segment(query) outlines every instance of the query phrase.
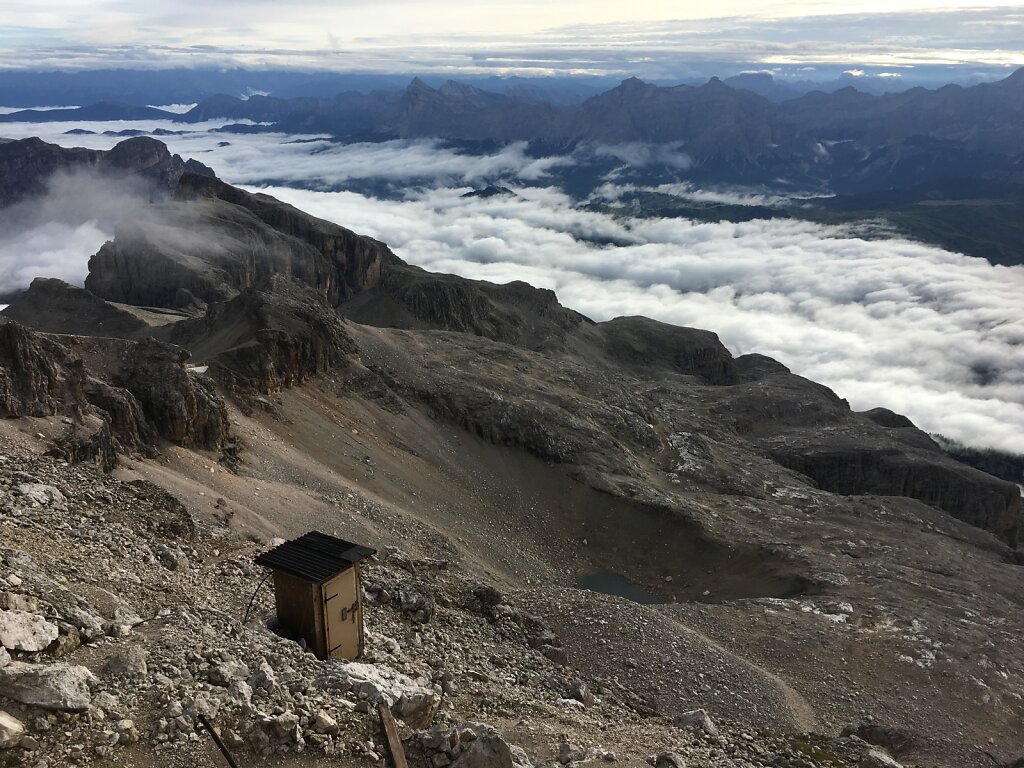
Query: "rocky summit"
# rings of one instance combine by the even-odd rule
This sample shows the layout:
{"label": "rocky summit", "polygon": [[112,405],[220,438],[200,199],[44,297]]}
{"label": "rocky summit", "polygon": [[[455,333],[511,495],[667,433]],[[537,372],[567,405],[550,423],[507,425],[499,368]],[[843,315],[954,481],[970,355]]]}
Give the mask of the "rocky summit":
{"label": "rocky summit", "polygon": [[[734,357],[713,333],[630,316],[598,323],[560,305],[555,294],[519,282],[496,286],[406,265],[383,244],[269,198],[232,187],[152,140],[133,139],[108,152],[66,150],[34,140],[0,143],[3,202],[29,206],[52,172],[79,164],[138,186],[147,202],[91,259],[84,287],[37,279],[0,317],[0,765],[219,766],[224,759],[205,730],[204,719],[240,766],[383,765],[390,761],[379,710],[390,710],[413,768],[511,768],[617,764],[666,768],[731,767],[1012,766],[1024,756],[1024,578],[1019,487],[958,462],[909,420],[882,408],[859,414],[835,393],[758,354]],[[254,557],[312,529],[376,548],[362,570],[366,646],[357,661],[321,660],[274,632],[274,594]]]}

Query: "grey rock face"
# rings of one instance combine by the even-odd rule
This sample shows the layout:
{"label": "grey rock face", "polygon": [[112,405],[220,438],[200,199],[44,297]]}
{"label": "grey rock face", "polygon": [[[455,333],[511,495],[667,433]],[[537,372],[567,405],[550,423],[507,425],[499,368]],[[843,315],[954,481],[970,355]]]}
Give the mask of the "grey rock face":
{"label": "grey rock face", "polygon": [[160,435],[180,445],[213,448],[220,447],[226,440],[229,430],[226,406],[208,378],[187,372],[185,365],[189,353],[149,339],[140,342],[130,348],[119,378],[118,383],[133,394],[139,401],[147,417],[155,426]]}
{"label": "grey rock face", "polygon": [[[254,391],[269,394],[303,383],[310,378],[346,364],[356,354],[356,348],[342,319],[317,291],[293,279],[276,276],[260,289],[247,289],[229,301],[212,305],[204,317],[174,324],[170,340],[188,349],[193,349],[212,365],[212,372],[219,382],[234,391]],[[256,342],[238,344],[239,337]]]}
{"label": "grey rock face", "polygon": [[25,416],[49,416],[59,412],[67,404],[72,411],[81,406],[81,400],[75,396],[83,386],[83,376],[74,366],[67,351],[57,343],[33,333],[19,324],[0,319],[0,416],[10,418]]}
{"label": "grey rock face", "polygon": [[146,675],[148,671],[147,659],[148,655],[145,650],[139,647],[132,647],[119,652],[108,659],[104,666],[104,671],[112,676],[139,677]]}
{"label": "grey rock face", "polygon": [[384,244],[311,216],[264,195],[254,195],[211,178],[190,174],[181,178],[177,201],[161,206],[161,226],[144,221],[128,222],[117,231],[113,240],[92,257],[86,288],[104,299],[146,306],[186,307],[193,302],[212,303],[228,300],[242,291],[263,286],[275,275],[304,283],[333,305],[377,284],[383,266],[398,260]]}
{"label": "grey rock face", "polygon": [[702,709],[698,709],[680,714],[675,720],[675,725],[682,728],[688,728],[702,731],[710,736],[715,736],[718,732],[714,723],[706,711]]}
{"label": "grey rock face", "polygon": [[90,685],[95,679],[88,669],[82,666],[60,663],[45,665],[12,661],[0,670],[0,695],[26,704],[52,710],[67,711],[84,711],[89,708],[91,700]]}

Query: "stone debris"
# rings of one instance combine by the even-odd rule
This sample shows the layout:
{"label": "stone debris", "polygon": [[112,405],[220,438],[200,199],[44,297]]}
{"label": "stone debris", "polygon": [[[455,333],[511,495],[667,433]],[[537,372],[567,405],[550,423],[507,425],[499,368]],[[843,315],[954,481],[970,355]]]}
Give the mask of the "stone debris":
{"label": "stone debris", "polygon": [[[561,639],[523,598],[466,576],[447,559],[411,556],[395,548],[365,566],[366,649],[360,661],[322,660],[272,632],[272,590],[258,592],[249,623],[240,622],[262,573],[251,561],[267,545],[241,539],[219,525],[192,520],[174,498],[140,481],[120,482],[93,469],[48,458],[0,455],[0,614],[4,643],[0,650],[0,742],[34,766],[81,765],[104,759],[117,765],[119,751],[132,744],[152,755],[153,765],[182,765],[209,745],[199,716],[209,719],[233,753],[267,757],[301,753],[335,759],[380,761],[385,754],[376,707],[383,703],[394,713],[412,768],[531,768],[535,765],[589,765],[641,758],[651,749],[656,768],[831,768],[876,765],[887,755],[865,741],[887,735],[865,727],[840,739],[822,739],[811,751],[788,736],[744,729],[709,707],[670,718],[616,681],[589,679],[570,668]],[[526,752],[498,731],[532,734]],[[592,633],[602,619],[577,615]],[[601,744],[616,728],[615,752]],[[20,490],[22,486],[54,488],[57,493]]]}

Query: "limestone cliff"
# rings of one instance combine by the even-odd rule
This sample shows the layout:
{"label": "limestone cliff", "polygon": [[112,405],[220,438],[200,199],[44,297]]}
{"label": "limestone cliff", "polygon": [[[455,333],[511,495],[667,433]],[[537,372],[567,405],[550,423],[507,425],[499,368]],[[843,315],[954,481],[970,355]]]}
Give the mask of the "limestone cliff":
{"label": "limestone cliff", "polygon": [[228,300],[246,289],[263,287],[274,275],[291,277],[306,284],[333,305],[378,283],[383,265],[399,261],[383,244],[303,213],[266,195],[254,195],[211,178],[187,173],[180,177],[176,200],[150,207],[140,217],[120,224],[113,239],[90,259],[86,288],[105,299],[143,306],[182,307]]}

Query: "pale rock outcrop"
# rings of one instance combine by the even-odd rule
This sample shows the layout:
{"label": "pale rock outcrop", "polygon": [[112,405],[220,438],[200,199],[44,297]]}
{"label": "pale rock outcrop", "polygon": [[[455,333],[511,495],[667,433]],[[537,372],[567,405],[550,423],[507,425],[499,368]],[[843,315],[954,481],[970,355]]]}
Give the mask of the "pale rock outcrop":
{"label": "pale rock outcrop", "polygon": [[21,721],[4,711],[0,710],[0,749],[9,749],[18,745],[25,732],[25,728]]}
{"label": "pale rock outcrop", "polygon": [[36,614],[18,610],[2,610],[0,614],[0,645],[7,649],[28,652],[38,652],[43,650],[57,639],[59,632],[58,627]]}
{"label": "pale rock outcrop", "polygon": [[96,679],[86,667],[62,663],[43,665],[13,661],[0,670],[0,696],[26,704],[52,710],[65,711],[86,711],[91,701],[90,684]]}
{"label": "pale rock outcrop", "polygon": [[421,685],[411,678],[385,665],[352,662],[331,670],[320,678],[316,683],[318,687],[331,688],[353,693],[359,698],[374,704],[385,703],[391,708],[394,715],[414,728],[424,728],[430,723],[440,703],[439,695]]}
{"label": "pale rock outcrop", "polygon": [[45,506],[52,505],[56,507],[61,507],[66,505],[66,499],[59,489],[49,485],[34,483],[24,483],[17,486],[17,492],[31,504],[41,506]]}

